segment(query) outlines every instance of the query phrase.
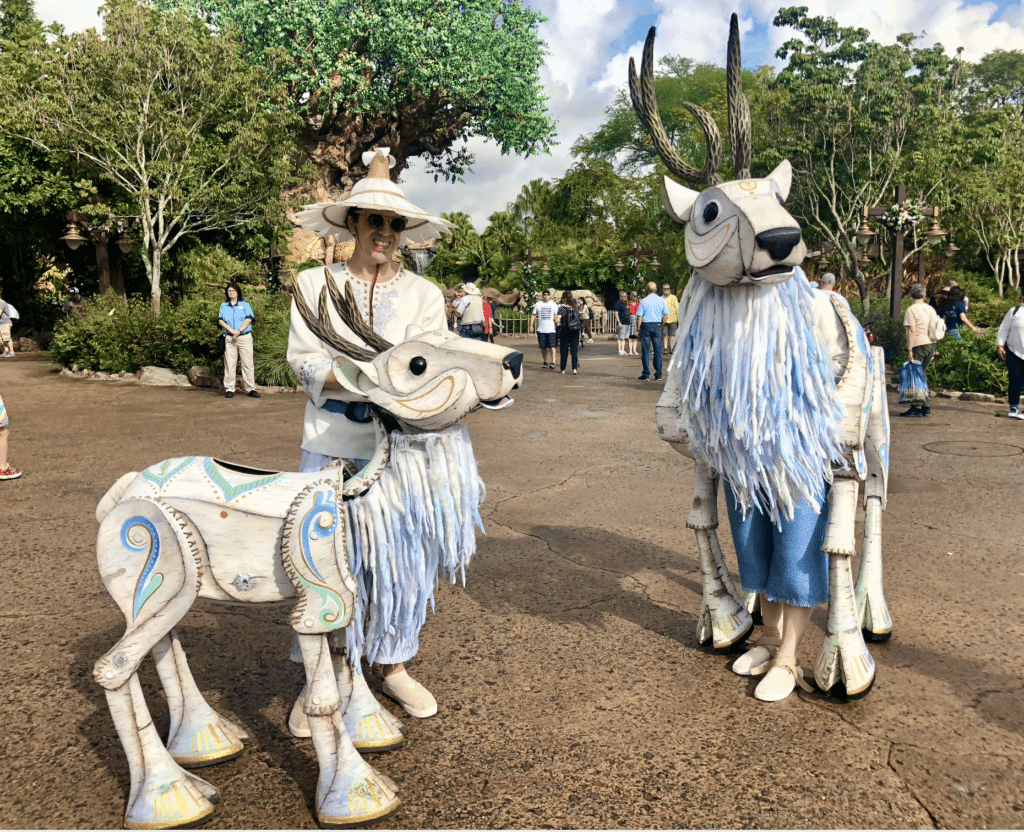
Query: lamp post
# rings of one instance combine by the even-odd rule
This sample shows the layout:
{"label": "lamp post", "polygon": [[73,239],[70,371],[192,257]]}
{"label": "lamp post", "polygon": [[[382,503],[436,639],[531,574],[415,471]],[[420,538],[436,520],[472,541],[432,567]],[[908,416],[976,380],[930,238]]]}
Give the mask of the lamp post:
{"label": "lamp post", "polygon": [[638,290],[640,269],[644,263],[649,261],[651,266],[657,268],[660,264],[657,259],[657,250],[643,250],[638,239],[635,239],[633,249],[617,253],[617,261],[614,266],[617,272],[621,273],[627,264],[623,262],[623,257],[627,258],[633,269],[634,277],[633,290]]}
{"label": "lamp post", "polygon": [[66,215],[67,227],[65,234],[59,239],[65,242],[72,251],[77,250],[84,243],[93,242],[96,250],[96,262],[100,295],[112,290],[122,298],[127,298],[119,266],[112,270],[108,243],[114,242],[122,254],[127,254],[135,244],[127,231],[133,217],[112,215],[110,219],[113,230],[104,225],[93,229],[91,216],[70,210]]}
{"label": "lamp post", "polygon": [[[905,230],[901,227],[893,232],[890,302],[890,315],[895,320],[899,319],[902,302],[902,283]],[[857,243],[866,249],[876,234],[867,223],[868,217],[880,217],[886,214],[890,207],[862,207],[861,212],[861,222],[856,234]],[[933,219],[925,236],[925,245],[929,247],[938,244],[946,233],[940,226],[938,220],[940,208],[922,205],[922,215]],[[903,205],[906,201],[906,186],[900,185],[895,190],[895,205]],[[924,251],[922,250],[919,259],[919,282],[923,282],[925,277],[925,266]]]}
{"label": "lamp post", "polygon": [[278,248],[275,244],[271,244],[269,248],[269,253],[268,257],[262,258],[262,263],[260,277],[270,290],[279,291],[281,286],[279,274],[285,258],[279,252]]}
{"label": "lamp post", "polygon": [[551,270],[546,264],[547,256],[532,256],[532,247],[527,247],[524,257],[513,258],[510,269],[510,274],[514,274],[518,263],[524,275],[524,293],[527,297],[527,305],[532,306],[536,298],[536,280],[534,276],[535,263],[544,263],[541,271],[545,276],[549,275]]}

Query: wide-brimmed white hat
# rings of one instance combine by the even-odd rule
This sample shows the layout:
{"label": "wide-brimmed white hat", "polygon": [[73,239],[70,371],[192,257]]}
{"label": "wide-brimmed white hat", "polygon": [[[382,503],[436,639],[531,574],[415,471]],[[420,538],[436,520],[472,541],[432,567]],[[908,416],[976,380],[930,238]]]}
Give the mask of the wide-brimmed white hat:
{"label": "wide-brimmed white hat", "polygon": [[472,282],[468,282],[461,285],[466,294],[477,296],[482,294],[480,289]]}
{"label": "wide-brimmed white hat", "polygon": [[368,167],[367,175],[355,185],[347,198],[338,202],[325,202],[307,206],[297,214],[301,226],[325,237],[335,234],[343,241],[354,239],[345,225],[350,208],[393,212],[405,218],[408,224],[402,233],[407,241],[422,242],[436,238],[454,226],[447,221],[429,214],[408,201],[399,185],[391,181],[388,171],[397,162],[389,153],[389,147],[382,147],[363,153],[362,160]]}

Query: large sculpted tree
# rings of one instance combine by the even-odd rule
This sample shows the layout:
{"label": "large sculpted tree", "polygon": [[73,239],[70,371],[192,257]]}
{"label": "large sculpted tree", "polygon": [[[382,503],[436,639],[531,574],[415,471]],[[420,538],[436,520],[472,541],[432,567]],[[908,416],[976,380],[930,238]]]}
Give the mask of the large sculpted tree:
{"label": "large sculpted tree", "polygon": [[159,313],[163,259],[186,235],[262,222],[290,179],[287,157],[294,118],[288,110],[284,86],[274,83],[265,69],[247,63],[233,34],[215,34],[193,16],[181,12],[165,13],[129,0],[108,0],[104,13],[104,30],[65,35],[17,53],[5,53],[0,92],[5,113],[14,115],[4,127],[48,152],[65,154],[81,163],[119,191],[118,204],[131,206],[142,236],[144,261],[154,309]]}
{"label": "large sculpted tree", "polygon": [[251,61],[267,64],[288,88],[292,108],[303,120],[302,142],[320,174],[308,195],[317,200],[340,198],[366,172],[360,155],[374,146],[388,146],[397,161],[396,176],[413,157],[423,156],[434,177],[458,178],[474,160],[462,143],[474,136],[492,139],[505,153],[529,154],[546,150],[554,132],[538,77],[545,49],[536,32],[543,18],[518,0],[216,0],[157,0],[159,5],[191,8],[214,26],[235,25]]}

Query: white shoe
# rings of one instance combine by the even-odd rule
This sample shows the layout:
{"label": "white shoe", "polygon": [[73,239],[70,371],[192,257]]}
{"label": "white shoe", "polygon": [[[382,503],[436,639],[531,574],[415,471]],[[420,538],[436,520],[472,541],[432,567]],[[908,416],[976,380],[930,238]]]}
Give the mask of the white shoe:
{"label": "white shoe", "polygon": [[404,670],[385,676],[382,682],[382,691],[388,696],[400,704],[407,713],[414,717],[425,718],[435,715],[437,711],[437,704],[432,694]]}
{"label": "white shoe", "polygon": [[572,374],[574,375],[578,374],[578,372],[575,368],[573,371],[572,369]]}
{"label": "white shoe", "polygon": [[734,661],[731,669],[735,674],[743,676],[752,676],[762,675],[770,669],[772,661],[781,643],[781,635],[774,631],[765,631],[749,650]]}
{"label": "white shoe", "polygon": [[565,374],[565,370],[561,370],[561,374]]}
{"label": "white shoe", "polygon": [[592,338],[591,338],[587,340],[586,343],[594,343],[594,339]]}
{"label": "white shoe", "polygon": [[1024,420],[1024,412],[1020,412],[1018,408],[1011,408],[1008,414],[1009,418]]}
{"label": "white shoe", "polygon": [[780,659],[776,657],[771,668],[754,690],[754,695],[758,700],[768,702],[780,701],[788,697],[793,691],[797,685],[806,692],[813,692],[812,688],[804,681],[802,669],[797,665],[793,659]]}

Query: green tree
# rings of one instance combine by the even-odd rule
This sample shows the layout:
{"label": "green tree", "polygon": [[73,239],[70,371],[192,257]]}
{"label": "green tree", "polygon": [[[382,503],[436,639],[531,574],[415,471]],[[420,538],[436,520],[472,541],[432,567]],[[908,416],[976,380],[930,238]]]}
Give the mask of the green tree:
{"label": "green tree", "polygon": [[[56,29],[53,42],[30,51],[2,55],[0,101],[4,113],[21,112],[21,120],[5,128],[48,153],[63,153],[85,164],[118,191],[140,219],[143,256],[154,311],[159,315],[163,259],[186,235],[259,223],[277,205],[280,193],[290,179],[287,155],[295,119],[289,111],[286,88],[273,82],[269,70],[247,63],[233,31],[212,34],[203,22],[184,12],[165,13],[129,0],[110,0],[104,8],[104,31],[67,35]],[[117,205],[89,208],[99,219]]]}
{"label": "green tree", "polygon": [[321,175],[313,190],[315,199],[339,198],[365,173],[361,153],[376,146],[389,146],[397,161],[396,176],[415,156],[423,156],[434,177],[459,178],[474,159],[463,143],[473,135],[495,141],[504,153],[530,154],[546,150],[554,134],[538,76],[546,47],[536,34],[543,17],[516,0],[379,0],[371,4],[361,0],[156,0],[161,7],[189,7],[217,26],[236,25],[251,60],[268,65],[288,88],[291,105],[303,120],[302,142]]}
{"label": "green tree", "polygon": [[[773,25],[794,27],[801,35],[784,43],[776,55],[788,62],[774,83],[787,93],[786,131],[753,133],[764,157],[788,158],[794,166],[794,190],[788,206],[812,239],[832,246],[855,281],[864,303],[869,303],[867,280],[858,263],[855,237],[861,206],[889,204],[896,183],[915,185],[909,191],[934,202],[942,193],[938,165],[912,164],[914,157],[920,162],[935,146],[935,132],[952,117],[951,102],[957,66],[938,45],[927,49],[914,47],[914,35],[900,35],[894,45],[882,45],[872,40],[867,29],[841,26],[834,19],[809,15],[806,6],[781,9]],[[921,182],[921,167],[931,167],[935,178]],[[917,183],[907,181],[917,174]]]}

